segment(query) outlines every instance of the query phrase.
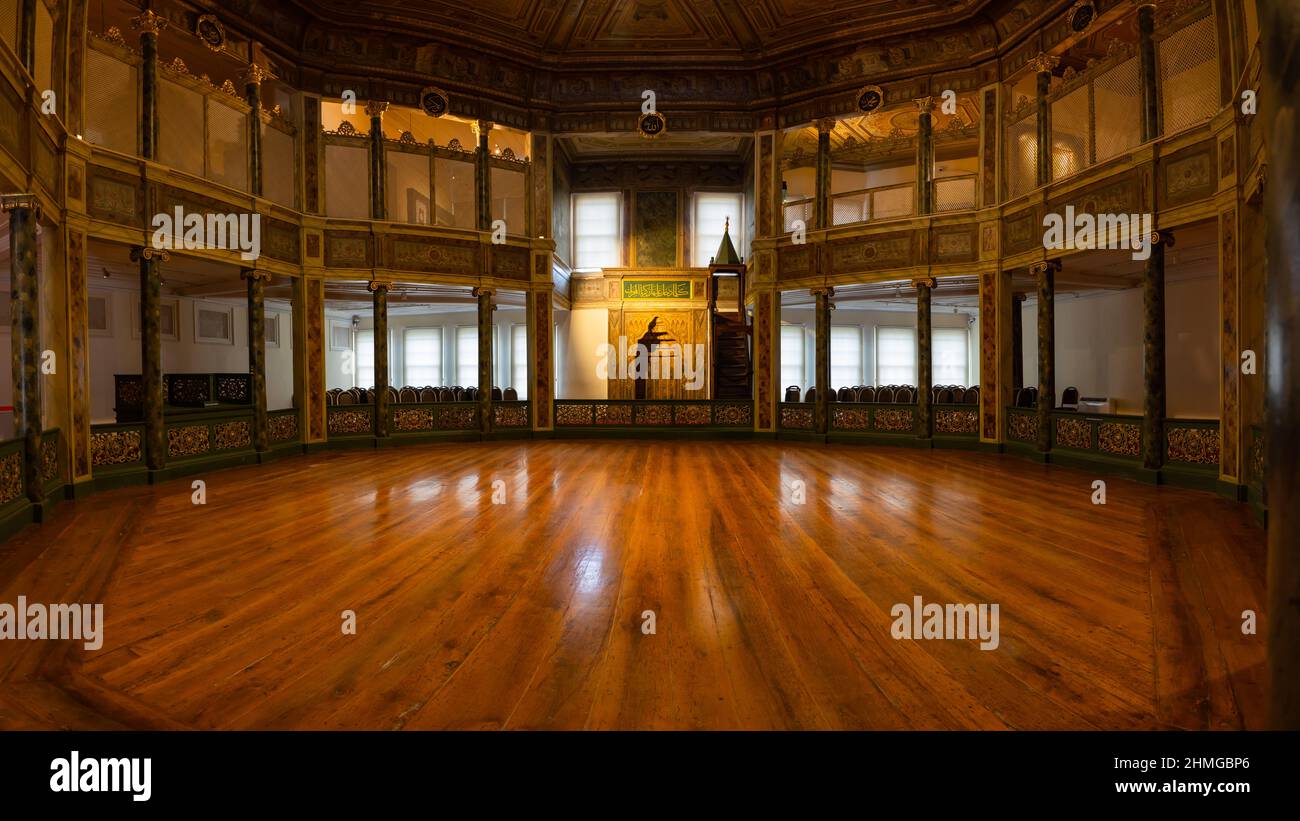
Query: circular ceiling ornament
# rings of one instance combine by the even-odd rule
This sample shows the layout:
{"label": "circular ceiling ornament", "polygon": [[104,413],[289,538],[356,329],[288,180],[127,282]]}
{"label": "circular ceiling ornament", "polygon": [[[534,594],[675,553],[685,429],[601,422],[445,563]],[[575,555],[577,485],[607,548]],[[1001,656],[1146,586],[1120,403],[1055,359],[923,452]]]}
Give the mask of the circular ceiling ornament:
{"label": "circular ceiling ornament", "polygon": [[427,115],[436,118],[448,113],[450,105],[449,95],[441,89],[436,87],[425,87],[420,93],[420,107]]}
{"label": "circular ceiling ornament", "polygon": [[197,18],[195,33],[207,48],[215,52],[223,52],[226,42],[226,33],[223,25],[214,15],[204,14]]}
{"label": "circular ceiling ornament", "polygon": [[1067,17],[1071,30],[1077,33],[1083,33],[1090,27],[1097,17],[1096,10],[1093,0],[1079,0],[1068,12]]}
{"label": "circular ceiling ornament", "polygon": [[877,85],[868,85],[859,90],[857,97],[857,106],[859,110],[865,113],[870,113],[878,109],[883,105],[885,97],[883,89]]}
{"label": "circular ceiling ornament", "polygon": [[639,119],[637,128],[642,137],[649,139],[653,139],[658,137],[667,132],[667,126],[666,117],[657,111],[650,111],[642,114]]}

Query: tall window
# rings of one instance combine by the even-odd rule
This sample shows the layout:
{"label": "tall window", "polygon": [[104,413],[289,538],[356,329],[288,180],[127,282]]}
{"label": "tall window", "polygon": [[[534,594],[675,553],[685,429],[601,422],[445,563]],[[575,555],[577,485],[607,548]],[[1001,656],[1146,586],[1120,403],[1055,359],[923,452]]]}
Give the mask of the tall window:
{"label": "tall window", "polygon": [[742,195],[738,193],[707,193],[701,192],[694,195],[693,226],[694,230],[692,264],[696,267],[707,267],[719,248],[726,223],[730,219],[730,236],[738,251],[742,246]]}
{"label": "tall window", "polygon": [[863,339],[861,326],[832,326],[830,341],[830,368],[831,388],[836,389],[843,387],[854,387],[862,383],[863,369]]}
{"label": "tall window", "polygon": [[374,384],[375,373],[374,368],[374,330],[356,330],[354,371],[356,379],[354,386],[364,388],[372,388]]}
{"label": "tall window", "polygon": [[916,385],[916,332],[914,328],[896,327],[876,327],[876,386],[895,385]]}
{"label": "tall window", "polygon": [[518,397],[521,401],[527,398],[528,374],[527,324],[514,324],[511,328],[511,383],[510,387],[514,387],[518,393]]}
{"label": "tall window", "polygon": [[805,334],[803,325],[781,325],[781,383],[782,391],[788,386],[798,386],[801,390],[804,386],[805,366]]}
{"label": "tall window", "polygon": [[439,386],[442,382],[442,332],[440,327],[432,328],[409,328],[404,331],[403,344],[404,384],[412,386]]}
{"label": "tall window", "polygon": [[456,360],[455,364],[457,384],[463,387],[478,386],[478,332],[476,326],[456,326]]}
{"label": "tall window", "polygon": [[615,268],[621,265],[622,228],[621,221],[621,195],[617,192],[604,193],[583,193],[573,195],[573,220],[574,268]]}
{"label": "tall window", "polygon": [[937,385],[968,385],[968,330],[961,328],[934,328],[932,332],[932,382]]}

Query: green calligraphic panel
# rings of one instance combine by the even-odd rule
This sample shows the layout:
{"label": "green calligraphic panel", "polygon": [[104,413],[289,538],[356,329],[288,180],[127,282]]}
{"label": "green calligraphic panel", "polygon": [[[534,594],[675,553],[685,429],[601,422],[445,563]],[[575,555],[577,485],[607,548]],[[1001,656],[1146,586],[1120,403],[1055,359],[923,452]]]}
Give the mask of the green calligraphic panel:
{"label": "green calligraphic panel", "polygon": [[691,282],[687,280],[632,280],[624,279],[622,283],[622,299],[627,300],[689,300],[692,294]]}

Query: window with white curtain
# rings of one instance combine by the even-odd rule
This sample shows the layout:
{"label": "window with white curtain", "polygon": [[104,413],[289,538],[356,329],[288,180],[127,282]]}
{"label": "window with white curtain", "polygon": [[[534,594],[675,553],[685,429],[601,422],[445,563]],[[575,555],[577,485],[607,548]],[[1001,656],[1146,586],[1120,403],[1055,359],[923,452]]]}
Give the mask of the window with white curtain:
{"label": "window with white curtain", "polygon": [[786,387],[797,386],[802,390],[805,383],[805,332],[804,325],[781,325],[781,384],[783,392]]}
{"label": "window with white curtain", "polygon": [[876,327],[876,345],[875,382],[876,386],[899,385],[916,385],[916,329],[906,327]]}
{"label": "window with white curtain", "polygon": [[514,324],[511,328],[511,383],[508,387],[513,387],[517,391],[519,400],[527,399],[528,373],[527,324]]}
{"label": "window with white curtain", "polygon": [[573,195],[573,243],[574,267],[579,269],[596,268],[615,268],[621,266],[622,226],[621,213],[622,198],[619,192],[603,192],[599,193],[583,193]]}
{"label": "window with white curtain", "polygon": [[843,387],[855,387],[863,382],[863,339],[861,326],[832,326],[830,340],[830,368],[831,388],[836,389]]}
{"label": "window with white curtain", "polygon": [[477,326],[456,326],[455,368],[457,384],[462,387],[478,386],[478,331]]}
{"label": "window with white curtain", "polygon": [[968,385],[968,352],[969,336],[966,328],[933,328],[932,333],[932,383],[936,385]]}
{"label": "window with white curtain", "polygon": [[362,388],[373,388],[375,376],[374,363],[374,330],[367,329],[356,331],[354,356],[355,386]]}
{"label": "window with white curtain", "polygon": [[429,328],[408,328],[404,331],[403,344],[404,384],[412,386],[438,386],[442,384],[442,331],[439,326]]}
{"label": "window with white curtain", "polygon": [[730,220],[730,235],[734,246],[739,250],[743,245],[740,232],[743,225],[741,218],[742,194],[735,193],[699,192],[694,195],[693,236],[692,264],[696,267],[707,267],[720,246],[726,224]]}

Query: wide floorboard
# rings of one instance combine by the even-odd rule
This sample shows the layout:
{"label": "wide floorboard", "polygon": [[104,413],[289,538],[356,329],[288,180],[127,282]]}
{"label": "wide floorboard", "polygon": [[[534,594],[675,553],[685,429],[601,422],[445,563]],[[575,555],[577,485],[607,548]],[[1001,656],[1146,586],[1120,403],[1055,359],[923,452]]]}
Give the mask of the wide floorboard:
{"label": "wide floorboard", "polygon": [[[1265,539],[1244,507],[1208,494],[1108,479],[1106,505],[1094,505],[1091,473],[982,453],[766,442],[531,441],[329,452],[205,474],[206,505],[193,504],[191,479],[109,492],[58,505],[49,521],[0,545],[0,602],[103,602],[106,622],[103,648],[91,652],[74,642],[0,641],[0,728],[1243,728],[1264,724]],[[999,646],[983,651],[978,640],[895,640],[891,609],[918,596],[926,603],[998,604]],[[1246,610],[1258,613],[1259,635],[1241,630]],[[345,610],[355,614],[355,635],[343,632]]]}

